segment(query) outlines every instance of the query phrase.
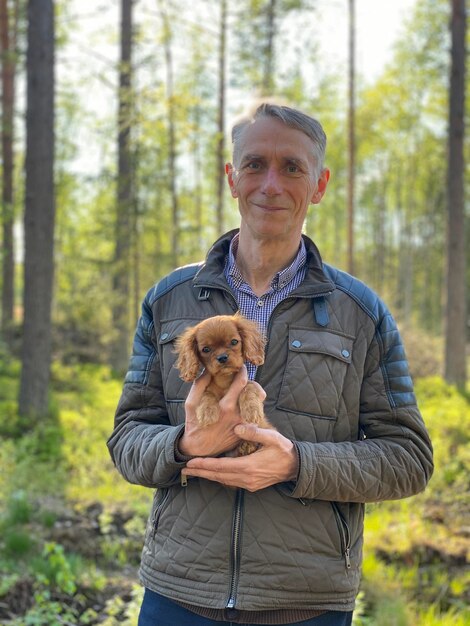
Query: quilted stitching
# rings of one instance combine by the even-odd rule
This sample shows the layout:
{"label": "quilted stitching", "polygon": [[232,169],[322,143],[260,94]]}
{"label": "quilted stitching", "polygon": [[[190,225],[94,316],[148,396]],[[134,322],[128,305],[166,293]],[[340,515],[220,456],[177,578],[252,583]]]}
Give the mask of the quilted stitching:
{"label": "quilted stitching", "polygon": [[[322,276],[315,260],[310,275],[298,296],[279,304],[271,320],[265,365],[259,368],[257,378],[267,392],[266,411],[273,424],[286,436],[296,441],[301,461],[299,482],[246,495],[242,539],[242,563],[236,606],[254,609],[267,606],[307,606],[352,607],[359,580],[363,502],[405,496],[423,488],[432,470],[431,447],[414,399],[401,340],[391,315],[373,292],[352,277],[326,266]],[[188,391],[173,367],[172,340],[188,320],[231,311],[233,302],[220,278],[226,240],[221,242],[193,283],[190,279],[199,266],[176,273],[177,290],[165,279],[148,297],[139,338],[144,346],[135,349],[136,379],[126,386],[116,417],[116,428],[109,445],[117,466],[131,482],[171,488],[172,498],[162,514],[154,542],[149,531],[144,550],[141,573],[144,583],[172,598],[222,608],[227,597],[230,574],[230,549],[234,492],[219,485],[191,480],[185,490],[178,485],[181,466],[174,458],[174,444],[182,428],[170,428],[184,421],[184,400]],[[352,570],[345,570],[328,500],[342,501],[352,535]],[[312,283],[325,289],[333,280],[337,286],[325,299],[328,315],[326,328],[316,324],[312,302]],[[315,341],[300,336],[301,346],[293,347],[291,334],[299,329],[318,330]],[[209,297],[200,302],[196,284],[211,287]],[[161,339],[169,328],[171,337]],[[303,498],[306,507],[294,499]],[[160,326],[153,329],[153,318]],[[261,590],[259,578],[266,582]]]}

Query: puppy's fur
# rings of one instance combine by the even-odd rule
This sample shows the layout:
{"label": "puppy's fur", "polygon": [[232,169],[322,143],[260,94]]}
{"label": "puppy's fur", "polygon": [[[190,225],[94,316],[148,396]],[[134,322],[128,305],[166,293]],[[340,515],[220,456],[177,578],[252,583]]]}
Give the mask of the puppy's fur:
{"label": "puppy's fur", "polygon": [[[212,378],[196,410],[196,417],[201,426],[207,426],[219,420],[219,401],[225,395],[235,376],[246,360],[257,366],[264,363],[264,341],[256,324],[237,314],[233,316],[225,315],[211,317],[188,329],[176,341],[176,350],[178,357],[176,364],[184,381],[190,382],[195,380],[202,366],[211,374]],[[254,423],[263,428],[273,428],[264,415],[263,404],[253,383],[249,382],[238,398],[241,416],[245,423]],[[252,453],[258,448],[257,444],[250,442],[242,442],[237,449],[238,456]]]}

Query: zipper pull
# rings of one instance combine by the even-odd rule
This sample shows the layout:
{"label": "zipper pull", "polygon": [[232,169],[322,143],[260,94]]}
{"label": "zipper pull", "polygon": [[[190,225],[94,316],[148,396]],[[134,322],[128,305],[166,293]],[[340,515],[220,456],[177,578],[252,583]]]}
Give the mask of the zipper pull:
{"label": "zipper pull", "polygon": [[347,569],[349,569],[351,568],[350,555],[350,549],[348,548],[346,548],[344,552],[344,555]]}
{"label": "zipper pull", "polygon": [[181,486],[183,487],[187,487],[188,482],[187,480],[187,476],[182,473],[181,474]]}

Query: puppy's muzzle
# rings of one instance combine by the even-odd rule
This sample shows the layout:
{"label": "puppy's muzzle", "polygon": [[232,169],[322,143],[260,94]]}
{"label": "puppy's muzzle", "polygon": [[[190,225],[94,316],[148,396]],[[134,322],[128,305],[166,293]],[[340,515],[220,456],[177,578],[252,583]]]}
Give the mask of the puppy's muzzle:
{"label": "puppy's muzzle", "polygon": [[225,364],[228,360],[229,357],[228,356],[225,352],[224,354],[218,355],[216,358],[217,361],[221,364]]}

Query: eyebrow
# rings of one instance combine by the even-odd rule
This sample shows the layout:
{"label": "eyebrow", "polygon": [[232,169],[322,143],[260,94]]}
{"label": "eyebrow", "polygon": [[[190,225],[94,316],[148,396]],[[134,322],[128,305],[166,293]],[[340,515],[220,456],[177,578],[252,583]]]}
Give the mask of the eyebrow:
{"label": "eyebrow", "polygon": [[[283,157],[282,161],[283,160],[285,164],[293,164],[298,166],[304,169],[308,169],[308,163],[303,159],[296,157],[291,157]],[[242,157],[241,161],[241,165],[243,165],[247,162],[254,160],[260,161],[264,161],[267,159],[263,156],[258,154],[247,154]]]}

